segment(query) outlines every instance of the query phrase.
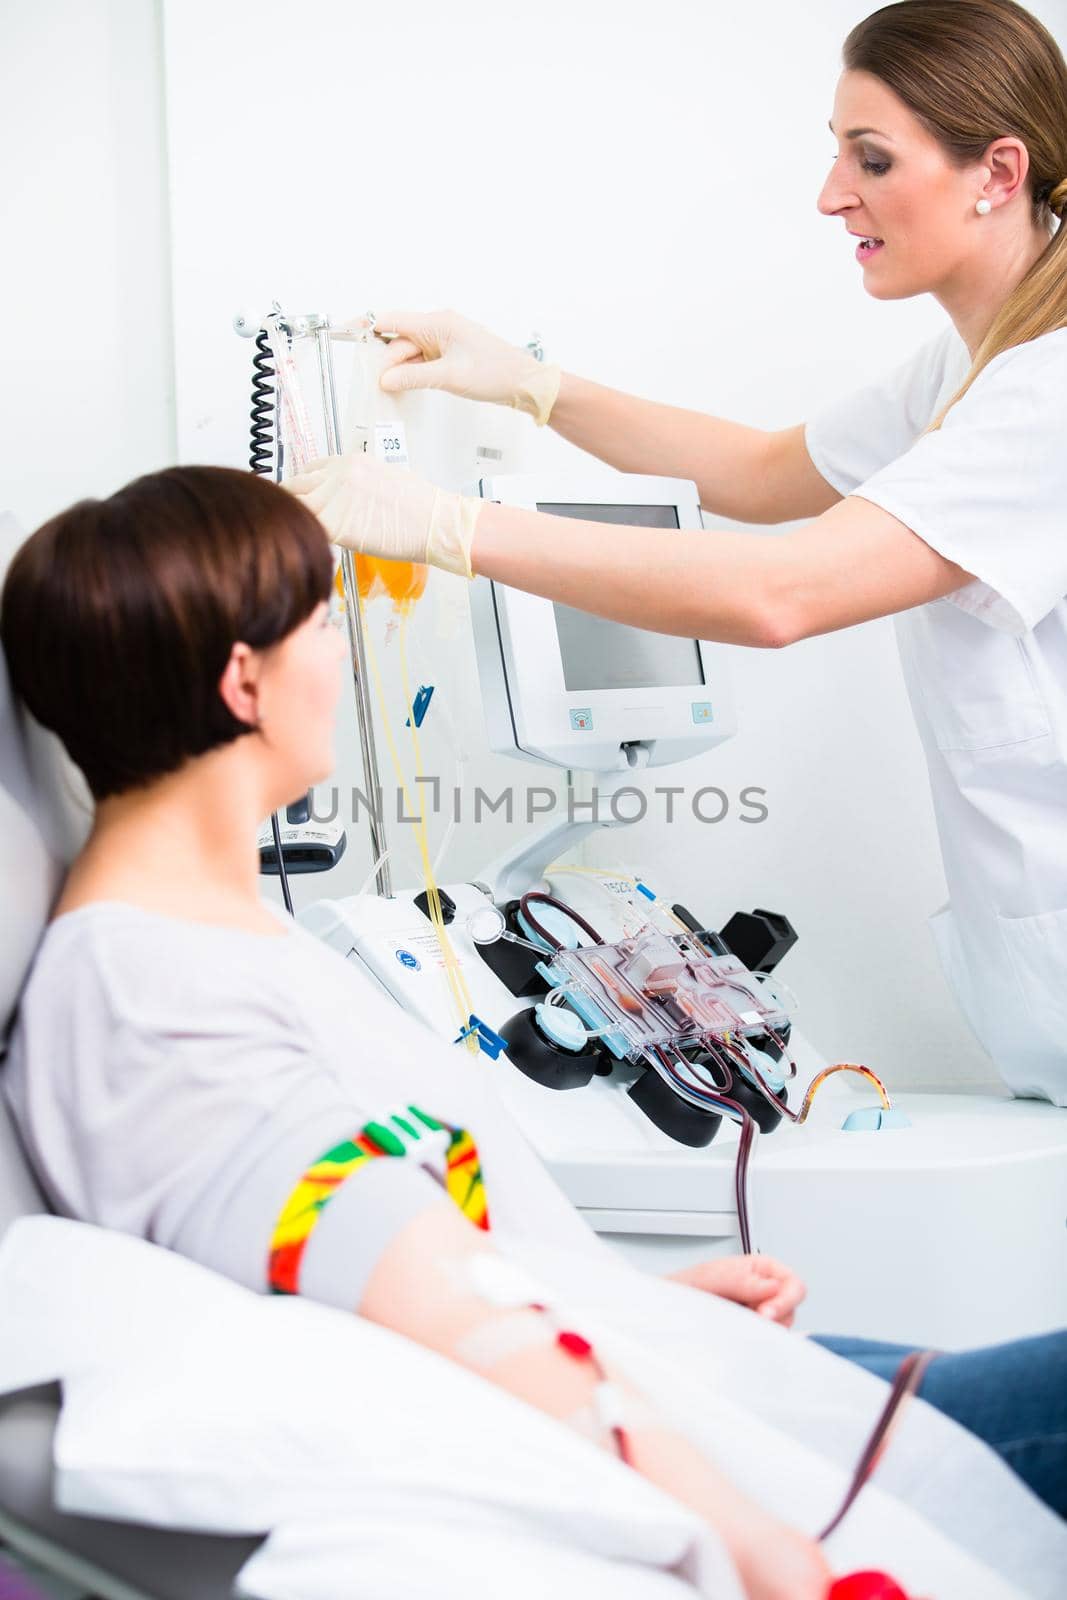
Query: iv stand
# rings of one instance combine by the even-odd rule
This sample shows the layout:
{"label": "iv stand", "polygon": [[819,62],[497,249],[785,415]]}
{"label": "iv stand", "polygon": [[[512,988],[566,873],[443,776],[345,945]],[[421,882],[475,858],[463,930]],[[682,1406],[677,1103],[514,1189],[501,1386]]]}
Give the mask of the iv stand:
{"label": "iv stand", "polygon": [[[378,896],[391,899],[393,892],[390,865],[385,857],[387,849],[379,765],[376,750],[365,644],[353,554],[344,550],[341,559],[345,596],[345,609],[373,862],[378,863],[375,875]],[[327,454],[340,456],[342,449],[328,317],[314,312],[294,318],[286,317],[275,302],[274,310],[277,326],[292,339],[314,336],[319,375]],[[281,483],[282,471],[281,384],[277,384],[275,400],[275,480]],[[252,319],[240,317],[234,321],[238,332],[244,332]]]}
{"label": "iv stand", "polygon": [[[393,897],[390,863],[385,857],[387,851],[379,767],[375,743],[366,654],[354,559],[350,550],[343,550],[341,560],[346,602],[345,609],[371,838],[372,861],[379,863],[375,874],[377,893],[384,898]],[[323,317],[315,329],[316,345],[325,423],[327,453],[340,456],[342,449],[328,320]]]}

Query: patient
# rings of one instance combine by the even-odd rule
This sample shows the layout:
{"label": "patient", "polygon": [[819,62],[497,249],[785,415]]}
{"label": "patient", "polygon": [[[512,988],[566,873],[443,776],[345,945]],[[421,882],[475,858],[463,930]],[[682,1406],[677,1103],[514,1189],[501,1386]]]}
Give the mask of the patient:
{"label": "patient", "polygon": [[[140,479],[106,501],[83,501],[39,530],[18,552],[4,587],[0,629],[15,691],[82,768],[97,803],[94,830],[64,885],[21,1003],[4,1085],[41,1180],[58,1212],[149,1238],[262,1291],[297,1292],[361,1313],[478,1373],[603,1445],[705,1518],[721,1536],[748,1596],[766,1600],[824,1600],[830,1575],[821,1549],[743,1493],[610,1362],[560,1332],[530,1281],[509,1271],[510,1241],[534,1237],[600,1266],[606,1255],[549,1178],[498,1102],[487,1063],[432,1038],[334,953],[260,900],[256,832],[261,819],[330,775],[344,644],[328,613],[333,563],[322,527],[297,500],[260,478],[219,468],[179,468]],[[1001,1411],[1034,1453],[1033,1485],[1063,1511],[1064,1489],[1063,1371],[1063,1343],[1033,1342],[1041,1361],[1005,1346],[1017,1373]],[[678,1275],[787,1326],[804,1291],[792,1274],[770,1261],[740,1257]],[[949,1369],[942,1403],[965,1421],[995,1369],[975,1355],[969,1377],[947,1356],[932,1365],[923,1393],[939,1404],[934,1374]],[[1032,1426],[1019,1417],[1027,1404],[1041,1414]]]}

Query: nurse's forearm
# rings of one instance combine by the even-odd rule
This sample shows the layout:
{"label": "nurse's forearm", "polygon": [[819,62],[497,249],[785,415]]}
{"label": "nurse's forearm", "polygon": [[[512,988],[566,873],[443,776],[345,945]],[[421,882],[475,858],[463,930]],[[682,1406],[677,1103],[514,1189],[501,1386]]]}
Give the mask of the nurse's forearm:
{"label": "nurse's forearm", "polygon": [[637,397],[564,372],[549,422],[552,429],[584,450],[621,471],[694,480],[703,508],[738,522],[767,523],[779,520],[785,509],[778,505],[769,465],[776,435],[731,421]]}
{"label": "nurse's forearm", "polygon": [[670,532],[561,518],[487,502],[479,512],[470,556],[474,573],[565,604],[652,631],[758,647],[775,647],[790,641],[785,625],[785,598],[779,593],[783,566],[779,540],[772,536],[727,532]]}

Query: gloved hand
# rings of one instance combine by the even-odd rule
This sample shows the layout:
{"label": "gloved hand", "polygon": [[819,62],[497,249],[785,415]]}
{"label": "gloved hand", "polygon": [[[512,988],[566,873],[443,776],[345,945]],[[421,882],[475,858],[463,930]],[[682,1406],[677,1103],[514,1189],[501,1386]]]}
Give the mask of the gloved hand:
{"label": "gloved hand", "polygon": [[383,464],[367,453],[358,451],[344,456],[322,458],[283,484],[319,518],[332,542],[346,549],[398,561],[428,563],[470,579],[470,553],[476,520],[484,501],[437,489],[400,466]]}
{"label": "gloved hand", "polygon": [[452,310],[432,313],[389,312],[376,317],[374,326],[378,333],[395,332],[401,336],[392,341],[380,379],[381,388],[389,392],[420,388],[438,388],[462,397],[511,406],[531,415],[540,427],[547,423],[559,391],[561,372],[559,366],[540,363],[527,351],[512,345]]}

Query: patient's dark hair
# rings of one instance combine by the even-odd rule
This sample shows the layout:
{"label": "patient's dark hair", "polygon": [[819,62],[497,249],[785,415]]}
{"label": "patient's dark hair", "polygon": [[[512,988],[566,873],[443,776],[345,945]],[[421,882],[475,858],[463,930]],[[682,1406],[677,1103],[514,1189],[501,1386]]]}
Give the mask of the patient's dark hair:
{"label": "patient's dark hair", "polygon": [[105,500],[82,500],[44,525],[19,549],[8,573],[0,602],[0,634],[14,690],[41,724],[57,733],[98,800],[138,787],[179,768],[187,760],[252,731],[226,709],[218,685],[235,641],[266,649],[293,631],[331,593],[332,561],[326,536],[319,521],[288,492],[259,476],[219,467],[178,467],[141,477]]}

